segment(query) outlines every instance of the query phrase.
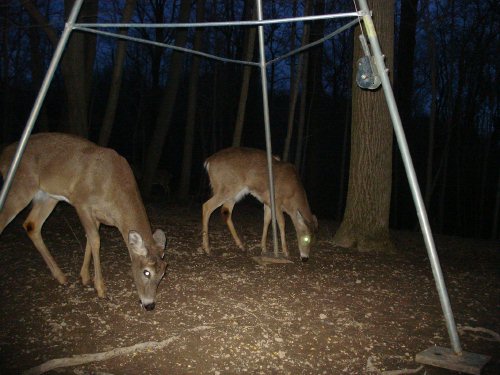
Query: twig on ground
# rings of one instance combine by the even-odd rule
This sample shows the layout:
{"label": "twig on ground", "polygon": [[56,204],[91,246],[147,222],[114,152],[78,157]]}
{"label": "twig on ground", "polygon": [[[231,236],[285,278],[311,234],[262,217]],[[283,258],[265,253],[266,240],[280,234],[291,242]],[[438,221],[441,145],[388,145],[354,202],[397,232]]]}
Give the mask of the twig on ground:
{"label": "twig on ground", "polygon": [[375,365],[372,360],[375,357],[369,357],[367,361],[366,370],[366,372],[379,374],[384,375],[398,375],[415,374],[419,372],[423,369],[424,369],[424,366],[419,366],[418,368],[414,369],[402,369],[396,370],[382,371],[378,369]]}
{"label": "twig on ground", "polygon": [[489,329],[481,327],[459,326],[458,329],[459,332],[464,333],[464,331],[478,332],[486,334],[492,337],[488,337],[481,335],[472,335],[473,337],[483,339],[489,341],[491,341],[500,342],[500,335],[497,333]]}
{"label": "twig on ground", "polygon": [[424,369],[424,366],[422,365],[415,369],[406,369],[396,370],[384,371],[380,373],[383,375],[398,375],[415,374],[419,372],[423,369]]}
{"label": "twig on ground", "polygon": [[[27,375],[38,375],[54,369],[85,364],[110,359],[119,356],[149,350],[157,350],[165,347],[181,337],[177,335],[158,342],[154,341],[139,343],[128,347],[116,348],[106,352],[87,354],[79,355],[75,355],[71,357],[54,359],[48,361],[42,364],[29,369],[22,374]],[[191,332],[195,332],[213,328],[210,326],[200,326],[187,330]]]}

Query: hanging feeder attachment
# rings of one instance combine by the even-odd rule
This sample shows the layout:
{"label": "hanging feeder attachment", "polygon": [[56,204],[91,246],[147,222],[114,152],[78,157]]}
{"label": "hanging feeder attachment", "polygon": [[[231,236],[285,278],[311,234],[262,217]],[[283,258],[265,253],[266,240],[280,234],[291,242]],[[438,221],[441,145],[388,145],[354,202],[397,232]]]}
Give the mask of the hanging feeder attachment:
{"label": "hanging feeder attachment", "polygon": [[373,56],[371,56],[367,41],[362,33],[359,37],[364,54],[365,55],[358,60],[358,68],[356,76],[356,81],[358,86],[363,89],[374,90],[378,89],[381,84],[381,80],[378,73]]}

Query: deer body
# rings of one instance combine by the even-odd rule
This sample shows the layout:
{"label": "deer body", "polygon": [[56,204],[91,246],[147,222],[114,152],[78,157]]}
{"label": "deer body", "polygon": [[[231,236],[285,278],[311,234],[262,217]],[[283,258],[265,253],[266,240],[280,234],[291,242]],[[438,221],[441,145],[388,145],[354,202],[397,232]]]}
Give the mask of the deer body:
{"label": "deer body", "polygon": [[[83,264],[80,274],[84,286],[90,282],[89,268],[91,257],[94,264],[94,285],[99,297],[105,297],[105,287],[102,275],[99,256],[100,246],[99,227],[101,223],[117,227],[127,245],[131,259],[133,275],[142,306],[151,311],[155,305],[156,289],[165,271],[166,265],[162,259],[166,240],[164,232],[159,229],[152,235],[150,224],[133,174],[126,160],[113,150],[98,146],[87,140],[67,134],[55,133],[40,133],[32,136],[28,142],[3,209],[0,213],[0,233],[16,215],[31,202],[32,208],[23,225],[28,235],[42,256],[54,277],[63,285],[67,279],[49,252],[41,236],[41,229],[45,221],[59,201],[66,201],[74,207],[85,230],[87,239]],[[14,144],[5,148],[0,157],[0,172],[5,176],[18,144]]]}
{"label": "deer body", "polygon": [[[266,253],[266,248],[268,228],[271,221],[270,196],[268,184],[267,154],[262,150],[240,147],[232,147],[220,151],[207,158],[205,165],[211,184],[213,196],[203,204],[202,222],[203,250],[210,255],[210,249],[208,233],[208,224],[211,213],[217,208],[222,206],[222,213],[228,227],[238,247],[245,249],[232,223],[232,211],[235,204],[249,193],[264,204],[264,223],[261,244],[262,250]],[[274,184],[277,221],[280,230],[282,250],[285,255],[289,256],[285,238],[285,220],[283,212],[287,213],[290,217],[296,230],[301,259],[306,262],[309,256],[311,243],[317,227],[317,220],[310,210],[305,191],[293,165],[274,158],[273,163]]]}

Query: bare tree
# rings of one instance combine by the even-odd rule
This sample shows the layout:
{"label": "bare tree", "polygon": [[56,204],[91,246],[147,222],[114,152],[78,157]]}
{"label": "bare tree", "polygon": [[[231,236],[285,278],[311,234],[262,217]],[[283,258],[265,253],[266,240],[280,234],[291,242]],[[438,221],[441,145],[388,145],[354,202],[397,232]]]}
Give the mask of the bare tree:
{"label": "bare tree", "polygon": [[[297,130],[297,137],[295,157],[294,164],[298,172],[302,172],[303,157],[305,149],[305,133],[306,111],[306,103],[308,90],[309,74],[309,51],[302,56],[302,61],[298,62],[302,69],[301,78],[297,77],[297,79],[301,79],[302,85],[300,94],[299,115]],[[305,23],[303,33],[303,43],[304,45],[308,43],[310,38],[310,25]],[[312,7],[312,0],[306,0],[304,11],[305,15],[310,15]]]}
{"label": "bare tree", "polygon": [[[364,251],[377,250],[386,251],[393,250],[393,245],[389,235],[389,220],[391,188],[392,148],[392,128],[388,110],[382,89],[375,92],[361,90],[353,82],[351,150],[349,181],[345,213],[340,226],[334,237],[333,241],[337,246],[355,248]],[[394,2],[390,0],[368,1],[373,13],[374,23],[381,46],[385,55],[388,67],[392,67],[393,55],[394,21]],[[354,51],[361,51],[357,35],[356,34]]]}
{"label": "bare tree", "polygon": [[[399,26],[399,33],[397,43],[395,62],[395,68],[394,89],[399,111],[403,125],[409,126],[412,118],[413,109],[412,104],[414,90],[413,86],[414,80],[413,78],[415,61],[414,57],[416,41],[416,33],[418,0],[401,0],[401,12]],[[393,189],[392,216],[395,223],[398,219],[399,197],[399,193],[401,181],[400,174],[403,170],[402,163],[398,150],[394,148],[393,175]]]}
{"label": "bare tree", "polygon": [[[108,144],[115,118],[119,95],[121,87],[124,61],[125,60],[127,43],[123,40],[118,40],[116,49],[110,89],[104,117],[100,130],[98,144],[102,146],[107,146]],[[127,0],[123,10],[122,23],[129,23],[132,17],[137,1],[138,0]],[[123,29],[118,32],[122,35],[127,35],[127,29]]]}
{"label": "bare tree", "polygon": [[[92,81],[92,74],[95,57],[96,43],[96,36],[77,32],[73,32],[68,42],[64,56],[61,62],[61,68],[66,90],[68,118],[68,130],[73,133],[84,137],[88,137],[88,129],[89,125],[88,114],[89,99]],[[23,5],[33,19],[43,28],[54,47],[58,44],[59,39],[56,31],[31,1],[27,0],[22,3]],[[89,0],[84,3],[80,11],[78,18],[78,22],[92,22],[97,19],[98,7],[98,0]],[[74,0],[65,0],[65,14],[68,15],[74,4]]]}
{"label": "bare tree", "polygon": [[[197,107],[198,81],[200,70],[200,57],[193,54],[189,78],[188,96],[187,115],[184,140],[181,175],[178,193],[179,199],[185,199],[189,196],[192,161],[194,141],[194,133],[196,121]],[[197,22],[203,22],[205,15],[205,0],[197,0],[196,5],[196,18]],[[197,27],[193,45],[194,50],[200,50],[202,43],[204,30]]]}
{"label": "bare tree", "polygon": [[[293,132],[293,127],[295,120],[296,106],[300,89],[300,83],[302,80],[304,73],[304,67],[307,67],[306,59],[308,58],[308,53],[300,53],[298,60],[297,67],[295,73],[295,66],[291,65],[291,86],[289,106],[287,131],[283,154],[283,160],[288,162],[289,157]],[[309,24],[304,24],[301,46],[305,46],[309,41],[309,36],[310,28]],[[309,15],[310,12],[311,2],[307,1],[305,5],[305,15]],[[301,150],[303,146],[302,142],[304,137],[300,137],[297,143],[300,143]],[[293,35],[292,38],[292,50],[294,45],[295,35]],[[296,11],[296,1],[295,3],[294,11]],[[300,148],[298,144],[296,148]],[[302,128],[303,130],[303,121],[302,123]]]}
{"label": "bare tree", "polygon": [[[236,147],[240,146],[243,130],[249,86],[251,74],[253,67],[246,65],[243,67],[242,86],[241,84],[240,98],[238,104],[237,116],[234,129],[232,145]],[[243,60],[250,61],[253,59],[256,34],[256,27],[252,27],[247,30],[246,37],[247,41],[244,43],[245,47],[243,55]],[[245,1],[245,13],[251,15],[250,19],[253,19],[256,12],[254,8],[252,15],[252,6],[250,1]]]}
{"label": "bare tree", "polygon": [[[171,57],[169,72],[169,77],[166,88],[163,95],[150,144],[146,157],[144,173],[141,186],[143,195],[147,197],[150,195],[152,185],[158,164],[160,160],[165,140],[169,130],[173,113],[175,109],[175,105],[178,89],[181,82],[184,57],[183,53],[177,51],[173,51]],[[179,22],[187,22],[190,14],[191,0],[182,0],[180,4]],[[187,39],[187,29],[181,28],[176,31],[176,35],[175,46],[185,46]]]}
{"label": "bare tree", "polygon": [[[10,45],[9,41],[10,19],[11,19],[10,12],[10,5],[5,6],[0,8],[1,15],[3,20],[2,25],[2,33],[1,38],[2,42],[0,45],[2,61],[1,77],[0,81],[3,87],[2,97],[1,99],[3,108],[8,108],[10,99],[11,101],[9,78],[9,61]],[[1,131],[2,138],[0,142],[0,148],[4,142],[5,143],[10,141],[10,134],[11,118],[10,120],[11,112],[9,111],[4,111],[4,114],[1,120],[2,122],[2,133]]]}

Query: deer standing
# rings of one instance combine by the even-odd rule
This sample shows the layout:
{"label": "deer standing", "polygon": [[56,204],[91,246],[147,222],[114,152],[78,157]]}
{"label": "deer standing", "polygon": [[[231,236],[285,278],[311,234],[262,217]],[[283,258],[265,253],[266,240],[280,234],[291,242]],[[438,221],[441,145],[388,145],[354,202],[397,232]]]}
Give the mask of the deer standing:
{"label": "deer standing", "polygon": [[[127,245],[131,259],[133,276],[140,299],[141,306],[148,310],[154,309],[157,287],[165,272],[166,264],[163,260],[166,238],[164,232],[158,228],[152,235],[150,223],[133,174],[126,160],[113,150],[101,147],[87,140],[70,135],[58,133],[42,133],[31,136],[28,142],[0,216],[0,232],[31,202],[32,208],[23,225],[28,235],[45,261],[53,276],[62,284],[66,284],[66,277],[52,257],[41,236],[42,226],[59,201],[66,201],[74,207],[85,230],[87,239],[83,264],[80,273],[82,283],[86,285],[90,283],[89,266],[92,257],[94,266],[94,285],[99,297],[105,297],[105,287],[102,275],[99,255],[100,247],[99,227],[101,223],[117,227]],[[18,144],[13,144],[5,148],[0,157],[0,172],[5,176]]]}
{"label": "deer standing", "polygon": [[[206,159],[204,165],[209,177],[213,195],[210,199],[203,204],[202,223],[203,248],[206,253],[210,254],[208,227],[210,216],[215,209],[222,206],[221,211],[227,225],[238,247],[245,249],[235,229],[231,218],[234,205],[249,193],[264,204],[264,223],[261,243],[262,251],[266,253],[266,247],[268,228],[271,221],[270,195],[268,185],[268,178],[267,159],[265,151],[256,149],[240,147],[233,147],[219,151]],[[277,158],[273,158],[273,171],[277,222],[280,230],[282,250],[285,255],[289,256],[285,238],[285,220],[283,212],[287,213],[290,217],[297,233],[298,243],[301,258],[304,262],[308,260],[314,234],[318,225],[316,217],[311,212],[304,189],[295,168],[292,164],[281,161]]]}

